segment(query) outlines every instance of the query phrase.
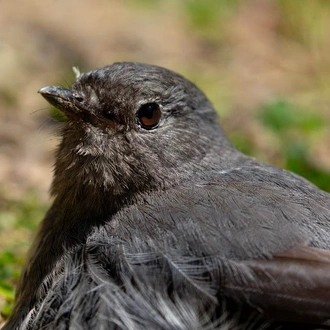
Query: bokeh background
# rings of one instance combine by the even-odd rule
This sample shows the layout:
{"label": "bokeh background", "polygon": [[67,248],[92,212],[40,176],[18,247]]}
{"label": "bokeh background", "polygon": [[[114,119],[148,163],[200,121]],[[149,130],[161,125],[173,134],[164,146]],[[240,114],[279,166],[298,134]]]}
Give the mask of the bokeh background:
{"label": "bokeh background", "polygon": [[52,175],[53,151],[59,140],[55,133],[58,126],[56,112],[35,92],[45,85],[69,85],[75,80],[71,67],[77,65],[83,72],[117,61],[140,61],[167,67],[183,74],[205,91],[219,113],[221,123],[232,141],[239,149],[263,161],[292,170],[306,177],[325,190],[330,190],[330,1],[325,0],[106,0],[15,0],[0,2],[0,253],[0,308],[3,323],[12,309],[14,289],[25,254],[38,224],[51,201],[48,192]]}

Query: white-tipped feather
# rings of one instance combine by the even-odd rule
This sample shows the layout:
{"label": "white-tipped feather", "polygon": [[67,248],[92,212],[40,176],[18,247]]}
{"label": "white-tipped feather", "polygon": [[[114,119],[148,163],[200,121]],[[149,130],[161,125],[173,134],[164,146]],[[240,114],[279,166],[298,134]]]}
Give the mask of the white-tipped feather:
{"label": "white-tipped feather", "polygon": [[76,79],[78,79],[80,77],[81,73],[79,68],[74,66],[73,65],[72,69],[75,75]]}

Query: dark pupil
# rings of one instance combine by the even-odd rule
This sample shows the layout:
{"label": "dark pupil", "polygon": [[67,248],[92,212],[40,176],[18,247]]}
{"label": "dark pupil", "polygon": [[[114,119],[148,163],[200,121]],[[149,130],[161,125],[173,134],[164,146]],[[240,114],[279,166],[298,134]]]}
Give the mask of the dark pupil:
{"label": "dark pupil", "polygon": [[114,120],[115,119],[115,115],[110,111],[105,111],[104,113],[103,111],[103,116],[108,119],[110,120]]}
{"label": "dark pupil", "polygon": [[148,118],[146,119],[151,119],[153,117],[153,113],[156,107],[153,105],[147,105],[144,110],[141,114],[142,116]]}

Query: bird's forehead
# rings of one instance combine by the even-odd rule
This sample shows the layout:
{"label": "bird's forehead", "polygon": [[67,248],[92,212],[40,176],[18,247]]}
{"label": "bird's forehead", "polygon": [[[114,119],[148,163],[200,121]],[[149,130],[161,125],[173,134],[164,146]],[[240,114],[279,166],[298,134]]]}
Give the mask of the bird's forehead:
{"label": "bird's forehead", "polygon": [[174,85],[178,85],[182,82],[178,75],[175,74],[168,70],[159,67],[137,63],[115,63],[115,64],[91,71],[80,75],[76,81],[76,85],[88,85],[94,88],[112,88],[119,86],[123,88],[144,89],[154,89],[158,91],[162,89],[166,89]]}
{"label": "bird's forehead", "polygon": [[[124,64],[120,63],[109,66],[85,73],[79,76],[74,84],[73,89],[81,90],[87,92],[89,96],[96,96],[99,100],[114,101],[112,100],[120,101],[129,100],[133,102],[163,101],[182,93],[184,89],[182,83],[172,72],[161,68],[139,64]],[[176,93],[173,93],[175,89]]]}

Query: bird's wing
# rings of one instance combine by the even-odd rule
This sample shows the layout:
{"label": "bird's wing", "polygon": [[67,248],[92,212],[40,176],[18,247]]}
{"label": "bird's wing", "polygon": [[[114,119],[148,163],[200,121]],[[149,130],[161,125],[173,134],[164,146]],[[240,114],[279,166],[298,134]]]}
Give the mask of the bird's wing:
{"label": "bird's wing", "polygon": [[[204,276],[206,271],[213,274],[212,279],[217,278],[219,288],[224,296],[232,297],[264,311],[278,312],[282,319],[295,319],[300,316],[330,318],[330,204],[329,195],[321,191],[303,179],[284,171],[274,170],[270,168],[257,167],[253,168],[240,168],[222,172],[205,173],[205,177],[169,190],[146,197],[142,202],[121,211],[106,227],[107,235],[117,239],[126,247],[119,253],[121,261],[125,253],[129,264],[150,264],[155,255],[165,256],[179,269],[196,264],[196,260],[205,260],[199,274]],[[100,240],[100,232],[95,236]]]}
{"label": "bird's wing", "polygon": [[325,250],[315,248],[308,246],[298,246],[282,253],[274,254],[272,258],[268,259],[264,259],[248,260],[235,263],[235,277],[227,276],[224,285],[225,288],[224,293],[227,297],[234,297],[239,300],[248,302],[250,305],[259,308],[272,317],[279,320],[288,321],[302,321],[302,323],[330,320],[330,252]]}

